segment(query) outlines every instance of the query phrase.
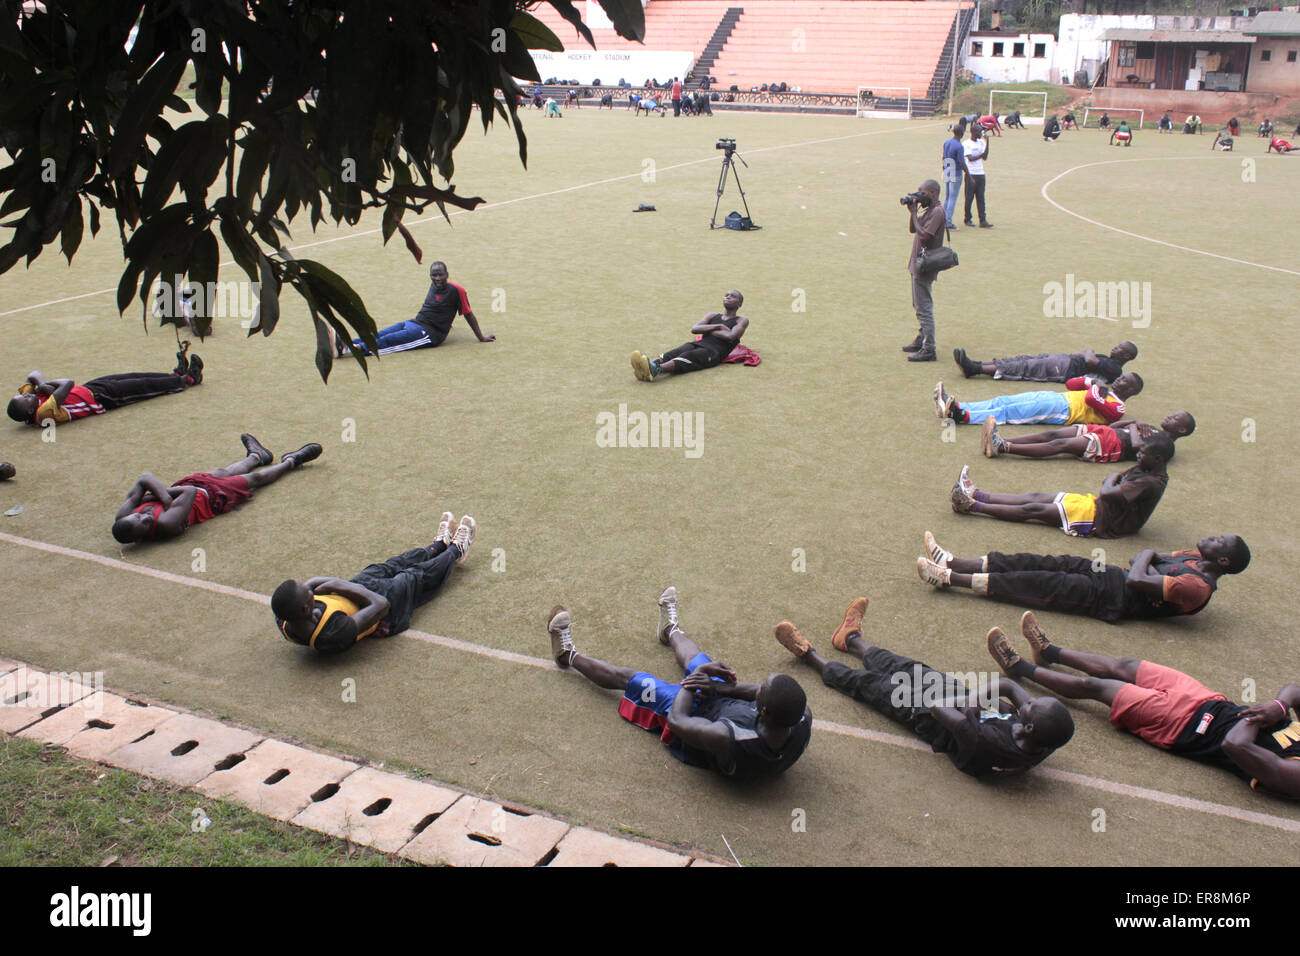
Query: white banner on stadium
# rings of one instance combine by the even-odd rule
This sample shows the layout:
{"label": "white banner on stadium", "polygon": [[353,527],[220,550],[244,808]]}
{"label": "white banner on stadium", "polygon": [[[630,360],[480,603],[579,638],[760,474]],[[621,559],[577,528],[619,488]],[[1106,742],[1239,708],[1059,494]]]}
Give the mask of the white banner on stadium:
{"label": "white banner on stadium", "polygon": [[538,50],[531,51],[539,75],[544,79],[552,77],[588,84],[600,78],[602,85],[616,85],[621,77],[634,87],[640,88],[648,77],[663,83],[675,77],[685,76],[694,59],[689,51],[604,51],[585,49],[556,53]]}

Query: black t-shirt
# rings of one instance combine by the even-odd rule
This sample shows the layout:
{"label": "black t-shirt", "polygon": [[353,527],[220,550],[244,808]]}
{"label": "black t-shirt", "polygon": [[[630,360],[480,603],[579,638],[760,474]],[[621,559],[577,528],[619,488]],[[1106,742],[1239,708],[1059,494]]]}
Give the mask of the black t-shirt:
{"label": "black t-shirt", "polygon": [[692,715],[726,724],[731,735],[730,766],[725,768],[709,753],[675,741],[674,750],[685,763],[710,768],[724,775],[740,779],[770,778],[781,775],[800,758],[809,743],[812,721],[808,712],[792,730],[786,744],[778,751],[771,748],[758,736],[756,729],[758,715],[756,702],[726,697],[701,698]]}
{"label": "black t-shirt", "polygon": [[1105,497],[1098,497],[1094,530],[1094,537],[1119,537],[1135,533],[1144,525],[1154,511],[1168,484],[1168,474],[1158,474],[1145,471],[1139,465],[1122,472],[1119,489],[1121,494]]}
{"label": "black t-shirt", "polygon": [[[1251,775],[1232,762],[1222,751],[1223,742],[1230,731],[1241,720],[1248,707],[1225,700],[1212,700],[1201,706],[1192,716],[1170,748],[1170,752],[1231,771],[1243,779],[1252,780]],[[1255,744],[1278,756],[1288,759],[1300,759],[1300,723],[1280,720],[1275,724],[1256,732]]]}
{"label": "black t-shirt", "polygon": [[978,707],[965,708],[965,720],[950,731],[952,743],[946,751],[956,768],[975,777],[991,773],[1023,771],[1036,765],[1046,758],[1051,751],[1046,750],[1030,753],[1017,746],[1012,730],[1019,717],[1014,713],[1004,714],[985,711]]}
{"label": "black t-shirt", "polygon": [[432,283],[422,306],[413,320],[427,329],[436,344],[444,340],[457,314],[465,314],[471,311],[465,289],[449,281],[441,293]]}
{"label": "black t-shirt", "polygon": [[[724,358],[735,348],[735,343],[718,337],[711,332],[700,339],[699,345]],[[739,316],[728,319],[717,314],[714,321],[719,321],[729,329],[733,329],[739,320]]]}
{"label": "black t-shirt", "polygon": [[1123,367],[1105,354],[1097,353],[1098,365],[1094,368],[1089,368],[1083,353],[1071,353],[1066,373],[1066,379],[1084,376],[1090,376],[1111,383],[1123,373]]}

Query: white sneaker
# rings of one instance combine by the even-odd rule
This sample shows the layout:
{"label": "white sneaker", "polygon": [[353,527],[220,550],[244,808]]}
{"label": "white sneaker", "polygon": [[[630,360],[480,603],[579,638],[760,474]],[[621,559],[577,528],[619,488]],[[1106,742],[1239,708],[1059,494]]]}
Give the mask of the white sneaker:
{"label": "white sneaker", "polygon": [[670,644],[668,636],[671,630],[678,627],[677,592],[675,587],[670,586],[663,591],[658,600],[659,610],[659,624],[658,635],[660,643],[666,646]]}
{"label": "white sneaker", "polygon": [[947,588],[951,581],[951,571],[924,557],[918,557],[917,562],[917,571],[922,580],[938,589]]}
{"label": "white sneaker", "polygon": [[452,526],[457,522],[452,512],[447,511],[442,513],[435,541],[450,546],[453,540]]}
{"label": "white sneaker", "polygon": [[953,554],[939,545],[931,532],[927,530],[924,536],[927,555],[931,561],[941,567],[946,569],[954,558]]}
{"label": "white sneaker", "polygon": [[969,466],[963,466],[959,474],[958,483],[963,493],[972,498],[976,489],[969,475]]}
{"label": "white sneaker", "polygon": [[950,408],[952,400],[944,386],[944,384],[941,379],[936,385],[933,393],[937,416],[941,422],[950,417]]}
{"label": "white sneaker", "polygon": [[547,622],[547,627],[551,645],[552,658],[560,668],[566,669],[571,665],[573,658],[577,653],[571,638],[571,617],[568,611],[562,606],[557,605],[552,611]]}
{"label": "white sneaker", "polygon": [[476,533],[476,521],[471,515],[465,515],[461,519],[451,542],[460,552],[457,563],[462,563],[467,557]]}

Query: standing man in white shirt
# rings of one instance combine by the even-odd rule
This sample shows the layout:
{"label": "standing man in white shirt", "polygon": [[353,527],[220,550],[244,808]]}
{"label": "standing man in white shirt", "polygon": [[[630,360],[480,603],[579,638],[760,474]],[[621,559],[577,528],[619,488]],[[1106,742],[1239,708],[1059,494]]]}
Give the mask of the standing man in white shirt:
{"label": "standing man in white shirt", "polygon": [[985,201],[985,177],[984,162],[989,152],[989,140],[984,137],[979,122],[971,125],[970,137],[964,145],[966,172],[966,191],[964,225],[969,227],[974,225],[971,216],[973,200],[978,205],[979,223],[981,228],[993,228],[993,224],[987,220]]}

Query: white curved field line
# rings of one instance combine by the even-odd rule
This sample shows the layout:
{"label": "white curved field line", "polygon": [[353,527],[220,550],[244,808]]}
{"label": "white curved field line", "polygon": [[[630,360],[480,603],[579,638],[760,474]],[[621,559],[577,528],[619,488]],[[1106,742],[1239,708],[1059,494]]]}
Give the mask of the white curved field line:
{"label": "white curved field line", "polygon": [[[1046,182],[1041,189],[1041,195],[1050,204],[1060,211],[1093,225],[1105,229],[1133,238],[1179,250],[1252,267],[1296,276],[1300,276],[1300,271],[1293,270],[1223,255],[1146,236],[1126,230],[1092,219],[1065,207],[1051,198],[1047,189],[1061,179],[1076,171],[1092,167],[1125,163],[1148,162],[1165,162],[1172,161],[1170,157],[1146,157],[1141,158],[1103,161],[1078,165],[1062,172]],[[1213,157],[1177,157],[1172,159],[1195,160],[1213,159]]]}
{"label": "white curved field line", "polygon": [[[482,203],[475,211],[483,211],[641,177],[644,171],[627,174],[490,203]],[[929,128],[934,123],[916,123],[911,125],[887,130],[878,130],[820,139],[758,148],[745,151],[750,154],[815,145],[856,138]],[[115,292],[116,286],[0,312],[1,317]],[[344,235],[288,247],[292,252],[377,234],[382,230],[376,228],[357,231]],[[713,162],[716,157],[709,157],[656,168],[657,173]],[[442,220],[441,213],[407,223],[408,228]],[[464,215],[472,210],[456,210],[449,213],[450,216]],[[222,267],[234,264],[231,260],[219,263]]]}
{"label": "white curved field line", "polygon": [[[1062,770],[1041,767],[1033,771],[1050,779],[1099,791],[1300,834],[1300,821]],[[60,556],[94,563],[107,568],[134,573],[166,582],[269,606],[270,596],[209,581],[163,571],[150,567],[0,532],[0,542]],[[553,661],[409,629],[391,639],[409,638],[481,656],[550,671],[556,671]],[[895,747],[929,753],[930,747],[916,739],[818,719],[814,722],[817,730]]]}

